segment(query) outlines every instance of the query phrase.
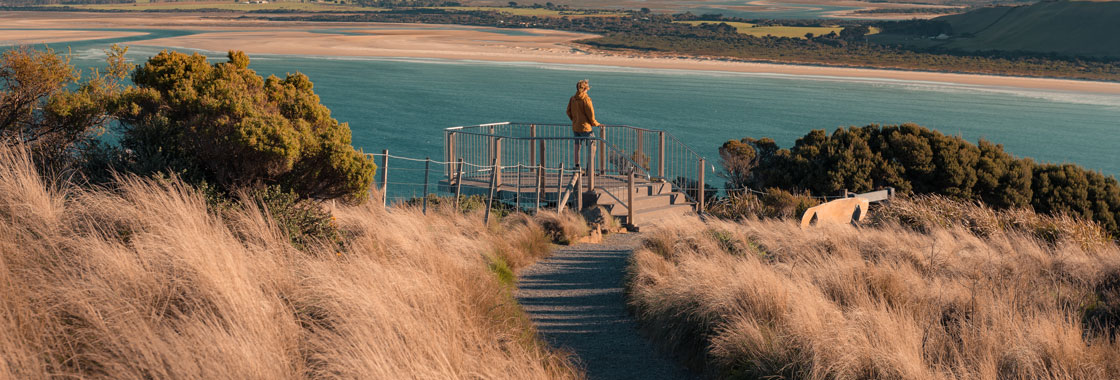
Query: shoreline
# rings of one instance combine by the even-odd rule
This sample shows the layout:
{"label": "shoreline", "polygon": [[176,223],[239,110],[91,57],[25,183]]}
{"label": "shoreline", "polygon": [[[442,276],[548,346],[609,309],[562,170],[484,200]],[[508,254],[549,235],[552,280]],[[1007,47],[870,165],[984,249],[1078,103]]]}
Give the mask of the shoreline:
{"label": "shoreline", "polygon": [[[808,64],[748,61],[719,57],[660,55],[641,52],[609,51],[592,48],[573,42],[595,35],[544,29],[505,29],[464,25],[264,21],[194,15],[114,17],[111,22],[103,15],[79,13],[62,13],[26,17],[0,16],[0,21],[20,21],[9,26],[27,30],[0,30],[0,41],[8,40],[14,32],[27,36],[32,29],[56,29],[62,18],[70,28],[78,29],[110,25],[114,28],[187,29],[199,31],[192,35],[131,41],[129,45],[192,49],[220,52],[240,49],[250,55],[259,54],[305,56],[395,58],[428,58],[450,60],[586,65],[649,69],[664,69],[860,79],[918,82],[1079,93],[1120,95],[1120,83],[1073,79],[1027,77]],[[336,33],[314,29],[346,29]]]}

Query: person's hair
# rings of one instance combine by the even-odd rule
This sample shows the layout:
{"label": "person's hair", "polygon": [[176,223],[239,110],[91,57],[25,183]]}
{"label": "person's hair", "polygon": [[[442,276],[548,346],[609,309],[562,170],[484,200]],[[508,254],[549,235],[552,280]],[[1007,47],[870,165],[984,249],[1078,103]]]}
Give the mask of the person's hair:
{"label": "person's hair", "polygon": [[589,81],[586,79],[577,82],[577,91],[585,91],[589,89]]}

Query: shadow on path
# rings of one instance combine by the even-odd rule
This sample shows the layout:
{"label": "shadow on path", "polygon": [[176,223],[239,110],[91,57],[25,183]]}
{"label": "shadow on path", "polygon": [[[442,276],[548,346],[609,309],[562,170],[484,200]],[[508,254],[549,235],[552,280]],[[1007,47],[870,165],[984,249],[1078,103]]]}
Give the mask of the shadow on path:
{"label": "shadow on path", "polygon": [[639,335],[634,321],[627,311],[622,285],[625,268],[638,238],[632,235],[613,235],[603,244],[583,244],[576,246],[558,248],[550,258],[541,261],[523,270],[519,279],[517,297],[543,338],[555,347],[566,349],[575,353],[590,379],[688,379],[696,377],[669,358],[657,352],[653,345]]}

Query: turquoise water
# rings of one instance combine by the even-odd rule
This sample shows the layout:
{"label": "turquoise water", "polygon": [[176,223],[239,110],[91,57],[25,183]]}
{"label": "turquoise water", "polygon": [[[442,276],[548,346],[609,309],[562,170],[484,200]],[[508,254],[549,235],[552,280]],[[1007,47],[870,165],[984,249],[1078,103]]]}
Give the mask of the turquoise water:
{"label": "turquoise water", "polygon": [[[300,71],[311,77],[324,104],[333,109],[333,116],[350,124],[356,145],[371,153],[390,148],[393,153],[413,157],[442,157],[442,129],[451,126],[503,121],[565,122],[564,109],[578,79],[590,78],[599,121],[610,124],[626,124],[669,131],[711,160],[718,158],[717,149],[724,140],[770,136],[785,147],[812,129],[832,130],[840,126],[913,122],[974,141],[981,137],[1004,145],[1011,153],[1048,162],[1072,162],[1113,175],[1120,173],[1120,96],[1037,91],[918,82],[643,69],[528,63],[502,63],[413,59],[376,59],[254,55],[250,66],[263,75]],[[82,67],[99,65],[109,40],[73,43],[74,63]],[[160,51],[157,47],[133,46],[129,56],[138,62]],[[157,31],[177,35],[191,31]]]}

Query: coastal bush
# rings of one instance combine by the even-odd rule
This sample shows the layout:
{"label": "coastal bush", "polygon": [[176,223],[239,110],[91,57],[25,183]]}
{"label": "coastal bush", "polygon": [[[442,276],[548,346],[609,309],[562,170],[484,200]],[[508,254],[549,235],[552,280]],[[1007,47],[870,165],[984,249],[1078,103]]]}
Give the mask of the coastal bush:
{"label": "coastal bush", "polygon": [[849,226],[819,226],[807,231],[788,221],[770,219],[671,225],[645,237],[645,248],[636,252],[628,269],[627,296],[642,329],[652,340],[693,366],[717,378],[852,379],[1097,379],[1120,377],[1120,345],[1116,339],[1120,249],[1109,240],[1089,251],[1076,244],[1050,244],[1019,233],[995,233],[982,237],[962,227],[933,225],[923,234],[898,226],[859,229]]}
{"label": "coastal bush", "polygon": [[167,379],[326,378],[396,379],[403,378],[566,379],[582,377],[565,356],[550,350],[535,337],[530,323],[492,269],[494,252],[501,252],[508,271],[514,271],[546,253],[540,226],[525,218],[495,232],[469,215],[401,206],[387,212],[380,204],[344,205],[330,210],[338,226],[349,238],[345,247],[309,242],[302,251],[293,247],[280,221],[252,202],[221,215],[212,212],[203,193],[182,182],[125,176],[111,189],[83,187],[39,175],[26,152],[0,149],[0,308],[0,378],[36,379],[57,378]]}
{"label": "coastal bush", "polygon": [[191,55],[165,50],[140,65],[132,75],[136,86],[124,90],[117,105],[117,115],[123,126],[121,145],[129,153],[130,168],[137,172],[169,170],[184,173],[185,179],[209,181],[227,190],[264,185],[276,185],[308,198],[343,198],[356,201],[364,199],[372,182],[376,166],[371,159],[352,147],[349,126],[330,117],[330,110],[321,104],[308,77],[300,73],[290,74],[283,79],[273,76],[263,78],[250,69],[248,56],[241,52],[230,51],[227,62],[210,64],[205,56],[196,53]]}
{"label": "coastal bush", "polygon": [[714,216],[731,220],[736,220],[744,218],[775,218],[780,219],[799,218],[807,209],[822,203],[818,199],[811,197],[808,193],[794,194],[778,188],[770,188],[761,194],[756,194],[749,191],[729,191],[727,195],[714,201],[708,208],[708,213]]}
{"label": "coastal bush", "polygon": [[1120,236],[1120,185],[1115,178],[1071,164],[1037,164],[1031,160],[1018,158],[1004,151],[1002,146],[982,139],[975,145],[959,137],[945,135],[935,130],[909,124],[839,128],[830,135],[823,130],[814,130],[799,139],[788,149],[779,148],[773,140],[746,138],[725,143],[720,149],[728,189],[747,187],[758,189],[774,187],[794,191],[807,191],[817,194],[834,194],[842,190],[862,192],[893,186],[899,194],[939,194],[958,200],[978,200],[998,209],[1030,207],[1039,212],[1052,215],[1064,214],[1094,221],[1115,236]]}
{"label": "coastal bush", "polygon": [[56,159],[70,155],[104,131],[109,121],[109,108],[120,89],[120,81],[126,78],[132,66],[123,58],[128,49],[114,45],[107,52],[106,71],[92,70],[87,80],[81,81],[81,72],[70,64],[70,56],[57,53],[49,48],[41,51],[24,46],[6,50],[0,57],[0,143],[9,146],[24,145],[34,150],[38,158]]}

